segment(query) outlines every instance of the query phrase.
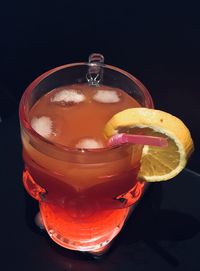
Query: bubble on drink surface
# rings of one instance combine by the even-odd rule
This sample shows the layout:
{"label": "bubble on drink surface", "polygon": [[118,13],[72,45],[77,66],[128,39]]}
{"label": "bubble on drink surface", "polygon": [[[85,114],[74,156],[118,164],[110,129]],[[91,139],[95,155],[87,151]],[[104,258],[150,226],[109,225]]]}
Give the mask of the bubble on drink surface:
{"label": "bubble on drink surface", "polygon": [[96,140],[92,138],[84,138],[82,139],[76,144],[76,148],[85,149],[93,149],[102,148],[104,147],[102,142]]}
{"label": "bubble on drink surface", "polygon": [[48,117],[44,116],[40,117],[33,117],[33,119],[31,121],[31,125],[34,130],[39,134],[44,137],[48,137],[53,134],[53,124],[52,120]]}
{"label": "bubble on drink surface", "polygon": [[67,105],[71,105],[79,103],[84,101],[85,99],[85,98],[84,94],[80,91],[72,89],[64,89],[58,92],[51,98],[51,102],[54,102],[59,104],[63,106]]}
{"label": "bubble on drink surface", "polygon": [[94,100],[101,103],[116,103],[120,101],[120,97],[118,93],[116,91],[112,90],[98,90],[94,96],[93,97]]}

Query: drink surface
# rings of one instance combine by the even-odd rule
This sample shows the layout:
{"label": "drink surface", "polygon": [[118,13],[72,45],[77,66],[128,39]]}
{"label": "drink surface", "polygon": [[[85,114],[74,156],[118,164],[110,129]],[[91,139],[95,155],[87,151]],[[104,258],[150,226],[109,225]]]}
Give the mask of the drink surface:
{"label": "drink surface", "polygon": [[76,147],[82,138],[90,138],[96,140],[101,146],[105,146],[106,142],[103,136],[103,130],[106,123],[114,114],[127,108],[137,107],[141,105],[135,100],[123,91],[119,89],[106,87],[94,87],[84,84],[76,84],[57,88],[40,98],[30,111],[30,120],[33,120],[34,125],[39,117],[46,116],[52,121],[51,133],[47,137],[54,142],[70,147]]}
{"label": "drink surface", "polygon": [[[40,208],[46,228],[50,235],[56,242],[65,247],[81,250],[89,250],[102,246],[119,232],[129,211],[129,206],[139,198],[138,189],[142,190],[143,184],[139,183],[136,179],[140,164],[141,146],[126,146],[97,153],[71,153],[66,156],[55,154],[37,140],[31,139],[25,132],[22,136],[24,148],[23,153],[26,166],[24,177],[25,186],[31,195],[32,186],[38,187],[39,192],[42,188],[45,192],[40,194]],[[105,124],[114,114],[127,108],[141,106],[133,98],[120,89],[105,87],[92,87],[82,84],[76,84],[55,89],[43,96],[34,104],[29,113],[29,119],[33,127],[37,132],[51,141],[68,147],[85,148],[99,148],[107,146],[102,132]]]}

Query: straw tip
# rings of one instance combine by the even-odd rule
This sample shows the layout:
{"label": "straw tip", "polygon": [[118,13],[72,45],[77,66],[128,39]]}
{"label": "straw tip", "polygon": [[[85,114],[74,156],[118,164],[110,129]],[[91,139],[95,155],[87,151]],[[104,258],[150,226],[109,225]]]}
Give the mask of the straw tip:
{"label": "straw tip", "polygon": [[117,134],[113,136],[110,138],[109,138],[108,142],[108,146],[111,146],[120,145],[124,143],[123,136],[125,135],[122,133],[118,134]]}

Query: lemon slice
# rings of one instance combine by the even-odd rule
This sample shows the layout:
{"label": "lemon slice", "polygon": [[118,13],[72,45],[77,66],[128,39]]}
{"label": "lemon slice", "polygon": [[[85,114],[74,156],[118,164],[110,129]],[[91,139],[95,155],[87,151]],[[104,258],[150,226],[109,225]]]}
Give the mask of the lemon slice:
{"label": "lemon slice", "polygon": [[127,109],[116,114],[109,120],[105,126],[104,131],[106,138],[109,138],[118,133],[141,134],[168,138],[168,146],[166,147],[144,146],[141,161],[141,166],[139,174],[139,178],[140,178],[149,182],[163,181],[168,180],[176,176],[185,166],[190,156],[194,149],[194,147],[190,132],[183,122],[176,117],[168,113],[159,110],[144,108],[130,108],[132,109]]}

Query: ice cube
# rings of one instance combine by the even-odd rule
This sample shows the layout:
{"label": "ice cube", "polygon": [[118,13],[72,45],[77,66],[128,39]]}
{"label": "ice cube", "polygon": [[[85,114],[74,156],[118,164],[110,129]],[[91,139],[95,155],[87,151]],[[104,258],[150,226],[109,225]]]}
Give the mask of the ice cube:
{"label": "ice cube", "polygon": [[101,103],[116,103],[120,101],[120,98],[117,92],[112,90],[98,90],[94,96],[93,97],[94,100]]}
{"label": "ice cube", "polygon": [[86,99],[85,98],[84,94],[79,91],[71,89],[63,89],[55,94],[51,99],[52,102],[56,102],[61,104],[62,105],[70,105],[82,102]]}
{"label": "ice cube", "polygon": [[53,124],[52,120],[48,117],[44,116],[40,117],[33,117],[33,119],[31,121],[31,125],[34,130],[39,134],[44,137],[48,137],[53,134]]}
{"label": "ice cube", "polygon": [[92,138],[83,138],[85,139],[81,139],[76,145],[76,148],[90,149],[103,148],[103,144],[99,141],[96,140]]}

